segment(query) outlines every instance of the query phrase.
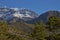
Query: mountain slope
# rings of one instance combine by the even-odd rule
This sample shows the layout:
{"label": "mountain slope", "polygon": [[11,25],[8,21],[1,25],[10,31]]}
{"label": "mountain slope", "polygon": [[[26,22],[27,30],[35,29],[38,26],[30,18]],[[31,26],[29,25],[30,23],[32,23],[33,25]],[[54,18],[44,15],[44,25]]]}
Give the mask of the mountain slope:
{"label": "mountain slope", "polygon": [[0,8],[0,19],[3,20],[3,19],[9,22],[9,21],[13,21],[12,20],[17,18],[16,22],[17,21],[21,20],[26,21],[31,20],[37,17],[39,17],[37,16],[39,15],[34,12],[30,10],[26,9],[24,9],[12,8],[2,7],[4,8]]}
{"label": "mountain slope", "polygon": [[34,23],[36,21],[38,23],[41,21],[39,20],[43,20],[44,24],[45,23],[48,21],[49,17],[53,16],[60,17],[60,12],[58,11],[48,11],[42,14],[38,17],[32,20],[27,22],[27,23],[31,22],[29,23]]}
{"label": "mountain slope", "polygon": [[11,27],[15,27],[19,30],[23,31],[30,34],[30,32],[31,34],[34,28],[34,25],[32,24],[25,23],[19,22],[15,22],[10,24]]}

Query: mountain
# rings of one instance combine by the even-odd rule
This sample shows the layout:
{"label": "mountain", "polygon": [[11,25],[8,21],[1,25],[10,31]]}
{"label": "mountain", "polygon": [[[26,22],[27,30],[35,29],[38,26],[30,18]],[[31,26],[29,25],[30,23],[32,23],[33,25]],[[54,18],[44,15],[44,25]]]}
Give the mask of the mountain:
{"label": "mountain", "polygon": [[[53,40],[57,39],[55,37],[59,38],[57,40],[59,39],[60,31],[59,30],[60,30],[60,21],[59,22],[60,18],[59,19],[57,18],[57,20],[53,20],[53,23],[51,21],[48,21],[50,16],[51,17],[52,16],[60,17],[60,12],[59,11],[48,11],[44,13],[39,16],[39,15],[37,15],[36,13],[28,9],[25,9],[26,8],[18,9],[18,8],[7,8],[7,7],[0,8],[0,38],[1,40],[40,40],[41,39],[43,40],[44,37],[46,40],[48,40],[49,38]],[[47,26],[46,24],[42,24],[42,22],[40,22],[40,20],[43,20],[44,23],[48,22]],[[36,24],[36,25],[34,25],[34,22],[40,23],[40,24]],[[48,24],[51,22],[53,25]],[[55,37],[50,35],[55,35]],[[47,34],[45,35],[45,33]],[[38,34],[36,35],[36,34]],[[56,36],[56,35],[58,35]],[[42,37],[40,38],[40,37]],[[7,21],[7,22],[6,22]],[[42,25],[41,24],[42,24]],[[2,35],[1,35],[2,34]],[[55,39],[54,38],[55,38]]]}
{"label": "mountain", "polygon": [[26,21],[34,19],[38,17],[38,13],[37,15],[35,12],[28,9],[22,8],[23,9],[16,8],[12,8],[2,7],[4,8],[0,8],[0,21],[4,19],[5,20],[9,22],[13,20],[16,21]]}
{"label": "mountain", "polygon": [[16,8],[12,8],[2,7],[4,8],[0,8],[0,22],[4,20],[8,22],[10,27],[16,27],[16,29],[29,33],[31,33],[34,27],[34,26],[35,25],[31,24],[26,23],[26,21],[29,21],[38,17],[39,15],[33,11],[32,11],[28,9],[22,8],[23,9]]}
{"label": "mountain", "polygon": [[28,23],[34,23],[36,21],[38,23],[41,21],[39,20],[43,20],[44,24],[45,23],[48,21],[49,17],[53,16],[58,17],[60,17],[60,12],[58,11],[54,11],[50,10],[52,11],[48,11],[42,14],[38,17],[34,19],[27,22]]}
{"label": "mountain", "polygon": [[35,12],[25,8],[20,8],[22,9],[16,8],[12,8],[2,7],[4,8],[0,8],[0,21],[3,20],[5,20],[10,23],[11,22],[23,22],[31,24],[35,22],[35,21],[38,22],[41,20],[43,20],[44,24],[45,23],[48,21],[49,17],[53,16],[60,17],[60,12],[53,10],[55,11],[50,10],[52,11],[48,11],[40,15],[40,16],[36,13]]}

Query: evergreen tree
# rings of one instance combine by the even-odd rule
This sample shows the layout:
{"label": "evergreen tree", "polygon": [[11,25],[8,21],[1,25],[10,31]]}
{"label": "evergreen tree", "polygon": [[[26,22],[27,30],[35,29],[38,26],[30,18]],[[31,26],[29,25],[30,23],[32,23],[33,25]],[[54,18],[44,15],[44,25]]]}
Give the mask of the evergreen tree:
{"label": "evergreen tree", "polygon": [[50,17],[47,24],[48,24],[48,29],[49,27],[48,31],[49,29],[49,40],[57,40],[58,39],[57,36],[58,38],[57,34],[59,34],[60,24],[60,18],[53,16],[51,17]]}
{"label": "evergreen tree", "polygon": [[35,27],[33,33],[32,32],[32,37],[37,40],[45,40],[46,34],[46,29],[44,23],[43,25],[43,21],[39,21],[41,22],[39,24],[35,23]]}
{"label": "evergreen tree", "polygon": [[[2,22],[0,22],[0,40],[22,40],[22,38],[20,38],[20,36],[16,35],[16,32],[15,32],[15,34],[9,33],[9,30],[11,30],[12,31],[10,28],[10,26],[9,26],[6,21],[2,21]],[[13,28],[13,31],[17,31]],[[14,33],[14,32],[13,32]]]}

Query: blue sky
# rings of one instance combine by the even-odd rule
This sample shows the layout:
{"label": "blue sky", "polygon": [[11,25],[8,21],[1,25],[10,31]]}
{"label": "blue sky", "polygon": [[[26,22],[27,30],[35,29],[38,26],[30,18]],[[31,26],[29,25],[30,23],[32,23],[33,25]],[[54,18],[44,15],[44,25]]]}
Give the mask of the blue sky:
{"label": "blue sky", "polygon": [[36,13],[40,14],[45,12],[49,10],[55,10],[60,11],[60,0],[0,0],[0,7],[7,6],[9,8],[15,7],[16,8],[26,8],[36,12]]}

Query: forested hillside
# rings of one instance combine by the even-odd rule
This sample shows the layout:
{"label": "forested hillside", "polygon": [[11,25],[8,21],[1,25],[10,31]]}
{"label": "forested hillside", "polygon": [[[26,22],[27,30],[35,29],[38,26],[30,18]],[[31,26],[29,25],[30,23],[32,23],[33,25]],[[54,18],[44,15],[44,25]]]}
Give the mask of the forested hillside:
{"label": "forested hillside", "polygon": [[[28,25],[28,26],[31,26],[31,29],[30,29],[31,31],[28,32],[28,30],[25,30],[25,29],[24,30],[20,30],[17,28],[17,26],[14,26],[12,27],[12,25],[7,23],[4,19],[2,22],[0,22],[0,40],[60,40],[60,18],[54,16],[51,16],[47,22],[46,24],[44,24],[43,20],[40,21],[40,23],[37,23],[36,22],[33,24],[34,26]],[[19,27],[23,25],[19,24],[19,22],[17,22],[19,24]],[[24,25],[27,27],[27,24]],[[14,24],[17,25],[17,24]],[[32,28],[33,27],[33,28]],[[28,28],[27,28],[28,29]],[[25,30],[25,31],[24,30]]]}

